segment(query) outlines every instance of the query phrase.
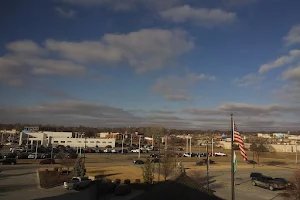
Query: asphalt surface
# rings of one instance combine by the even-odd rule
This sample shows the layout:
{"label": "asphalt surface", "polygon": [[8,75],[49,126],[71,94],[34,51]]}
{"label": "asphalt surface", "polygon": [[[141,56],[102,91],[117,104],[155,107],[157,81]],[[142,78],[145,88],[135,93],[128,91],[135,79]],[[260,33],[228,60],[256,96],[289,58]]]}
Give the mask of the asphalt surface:
{"label": "asphalt surface", "polygon": [[[37,183],[36,170],[41,167],[41,165],[33,164],[22,164],[13,166],[7,165],[0,166],[0,199],[7,200],[15,200],[19,199],[26,200],[69,200],[84,199],[89,200],[96,199],[95,195],[96,187],[92,186],[85,190],[79,192],[73,191],[67,191],[62,188],[62,186],[50,189],[37,189]],[[248,175],[252,172],[259,172],[269,176],[275,177],[290,178],[294,170],[285,167],[278,167],[271,170],[267,167],[256,167],[254,170],[250,165],[249,168],[238,168],[235,175],[236,181],[235,191],[237,200],[241,199],[244,200],[272,200],[270,199],[278,200],[282,199],[277,195],[282,191],[270,191],[267,189],[256,187],[251,185],[251,181]],[[210,180],[217,180],[209,186],[216,191],[216,195],[225,199],[231,199],[231,190],[230,183],[231,179],[230,174],[230,168],[224,169],[216,166],[216,167],[211,166],[210,175]],[[132,165],[132,161],[118,161],[111,163],[89,163],[88,166]],[[205,166],[199,167],[199,168],[203,173],[205,170]],[[112,199],[121,199],[118,197],[113,197]],[[187,166],[188,162],[183,164]],[[47,167],[48,165],[43,165],[43,167]],[[48,167],[52,167],[55,165],[50,165]],[[129,200],[129,197],[125,198]]]}
{"label": "asphalt surface", "polygon": [[[249,176],[251,172],[258,172],[262,173],[267,176],[285,178],[289,179],[293,173],[293,169],[280,168],[269,170],[271,169],[265,169],[261,167],[259,168],[251,169],[238,169],[235,175],[235,183],[236,181],[235,190],[235,196],[237,200],[241,199],[244,200],[254,200],[252,199],[259,200],[279,200],[283,199],[279,195],[282,191],[280,190],[276,191],[272,191],[263,188],[252,186],[250,177]],[[231,199],[231,183],[230,168],[225,170],[220,170],[216,171],[214,170],[210,172],[211,180],[216,180],[216,182],[212,184],[210,188],[216,191],[215,195],[225,199]]]}

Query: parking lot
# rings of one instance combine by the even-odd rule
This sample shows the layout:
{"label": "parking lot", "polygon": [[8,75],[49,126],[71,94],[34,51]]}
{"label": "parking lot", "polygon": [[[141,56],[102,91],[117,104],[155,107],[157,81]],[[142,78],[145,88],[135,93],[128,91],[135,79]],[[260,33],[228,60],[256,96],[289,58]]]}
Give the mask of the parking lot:
{"label": "parking lot", "polygon": [[[78,192],[64,190],[61,186],[50,189],[41,189],[37,188],[36,170],[42,165],[34,164],[18,164],[13,166],[7,165],[0,166],[1,173],[0,174],[0,198],[11,200],[20,199],[24,200],[41,199],[52,199],[56,200],[65,199],[96,199],[90,195],[92,195],[95,188],[91,188]],[[251,165],[240,164],[235,175],[236,179],[236,199],[251,200],[255,199],[262,200],[273,199],[278,200],[282,199],[278,195],[279,191],[271,191],[258,187],[252,186],[249,176],[250,172],[260,172],[266,175],[274,177],[290,178],[293,171],[293,169],[278,167],[269,168],[271,166],[263,166],[253,169]],[[217,192],[215,194],[225,199],[230,199],[230,168],[229,163],[223,162],[217,162],[216,166],[211,164],[210,175],[211,180],[217,180],[209,187]],[[114,166],[118,165],[129,166],[133,166],[131,158],[124,160],[118,155],[112,154],[110,156],[101,154],[92,156],[105,156],[110,158],[110,162],[101,162],[87,163],[87,166],[90,166],[102,168],[105,166]],[[195,162],[183,162],[184,166],[188,167],[195,165]],[[198,166],[196,169],[200,171],[205,175],[205,166]],[[53,168],[53,164],[48,166]],[[98,159],[101,160],[105,160],[105,158]],[[43,167],[47,167],[48,165],[43,165]]]}

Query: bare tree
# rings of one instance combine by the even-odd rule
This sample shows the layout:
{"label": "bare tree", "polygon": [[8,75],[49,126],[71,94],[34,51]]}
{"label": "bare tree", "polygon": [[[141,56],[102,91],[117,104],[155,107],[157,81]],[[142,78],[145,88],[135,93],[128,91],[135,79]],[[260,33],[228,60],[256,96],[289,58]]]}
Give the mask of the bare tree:
{"label": "bare tree", "polygon": [[256,156],[258,165],[259,165],[260,161],[260,158],[263,153],[268,151],[268,150],[265,145],[266,144],[266,140],[262,139],[258,139],[254,141],[253,141],[251,145],[250,146],[250,150],[254,152],[255,156]]}
{"label": "bare tree", "polygon": [[61,166],[67,168],[68,173],[67,171],[68,174],[69,170],[69,169],[73,167],[75,163],[73,159],[67,158],[63,158],[61,161]]}
{"label": "bare tree", "polygon": [[293,174],[290,181],[291,181],[291,185],[290,186],[286,188],[285,192],[281,193],[280,192],[280,196],[284,197],[284,199],[289,200],[299,200],[300,198],[300,171],[298,168]]}
{"label": "bare tree", "polygon": [[143,169],[143,178],[145,183],[149,183],[152,184],[154,179],[154,167],[150,160],[151,159],[147,159],[142,169]]}
{"label": "bare tree", "polygon": [[174,167],[173,158],[172,160],[171,154],[168,153],[167,152],[161,160],[161,172],[165,180],[166,181],[169,176],[170,176],[173,171]]}

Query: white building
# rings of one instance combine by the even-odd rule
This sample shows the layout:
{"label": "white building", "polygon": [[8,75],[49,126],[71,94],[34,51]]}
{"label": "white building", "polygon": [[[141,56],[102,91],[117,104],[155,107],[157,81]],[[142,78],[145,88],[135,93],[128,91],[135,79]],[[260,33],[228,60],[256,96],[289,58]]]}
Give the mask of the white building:
{"label": "white building", "polygon": [[61,145],[73,147],[105,147],[108,145],[115,147],[115,139],[113,138],[86,138],[76,137],[78,138],[73,137],[73,133],[71,132],[47,132],[49,131],[42,132],[38,132],[22,131],[20,134],[19,145],[24,144],[32,144],[30,145],[36,144],[45,146],[54,145],[54,146]]}

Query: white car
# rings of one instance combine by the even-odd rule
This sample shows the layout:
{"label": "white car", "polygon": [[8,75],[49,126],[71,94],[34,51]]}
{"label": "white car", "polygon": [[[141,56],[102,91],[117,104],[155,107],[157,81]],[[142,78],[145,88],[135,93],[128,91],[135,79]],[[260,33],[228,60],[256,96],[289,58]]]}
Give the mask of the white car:
{"label": "white car", "polygon": [[109,149],[104,149],[103,152],[106,153],[110,153],[112,151]]}
{"label": "white car", "polygon": [[215,156],[227,156],[227,154],[219,152],[214,153]]}
{"label": "white car", "polygon": [[134,149],[130,151],[133,153],[139,153],[140,151],[140,149]]}
{"label": "white car", "polygon": [[111,153],[117,153],[117,152],[114,148],[113,150],[112,148]]}
{"label": "white car", "polygon": [[189,153],[185,153],[184,152],[183,157],[191,157],[191,154]]}
{"label": "white car", "polygon": [[72,189],[78,190],[89,186],[91,184],[91,180],[86,177],[73,177],[70,182],[64,182],[63,188],[64,186],[64,188],[69,190]]}

